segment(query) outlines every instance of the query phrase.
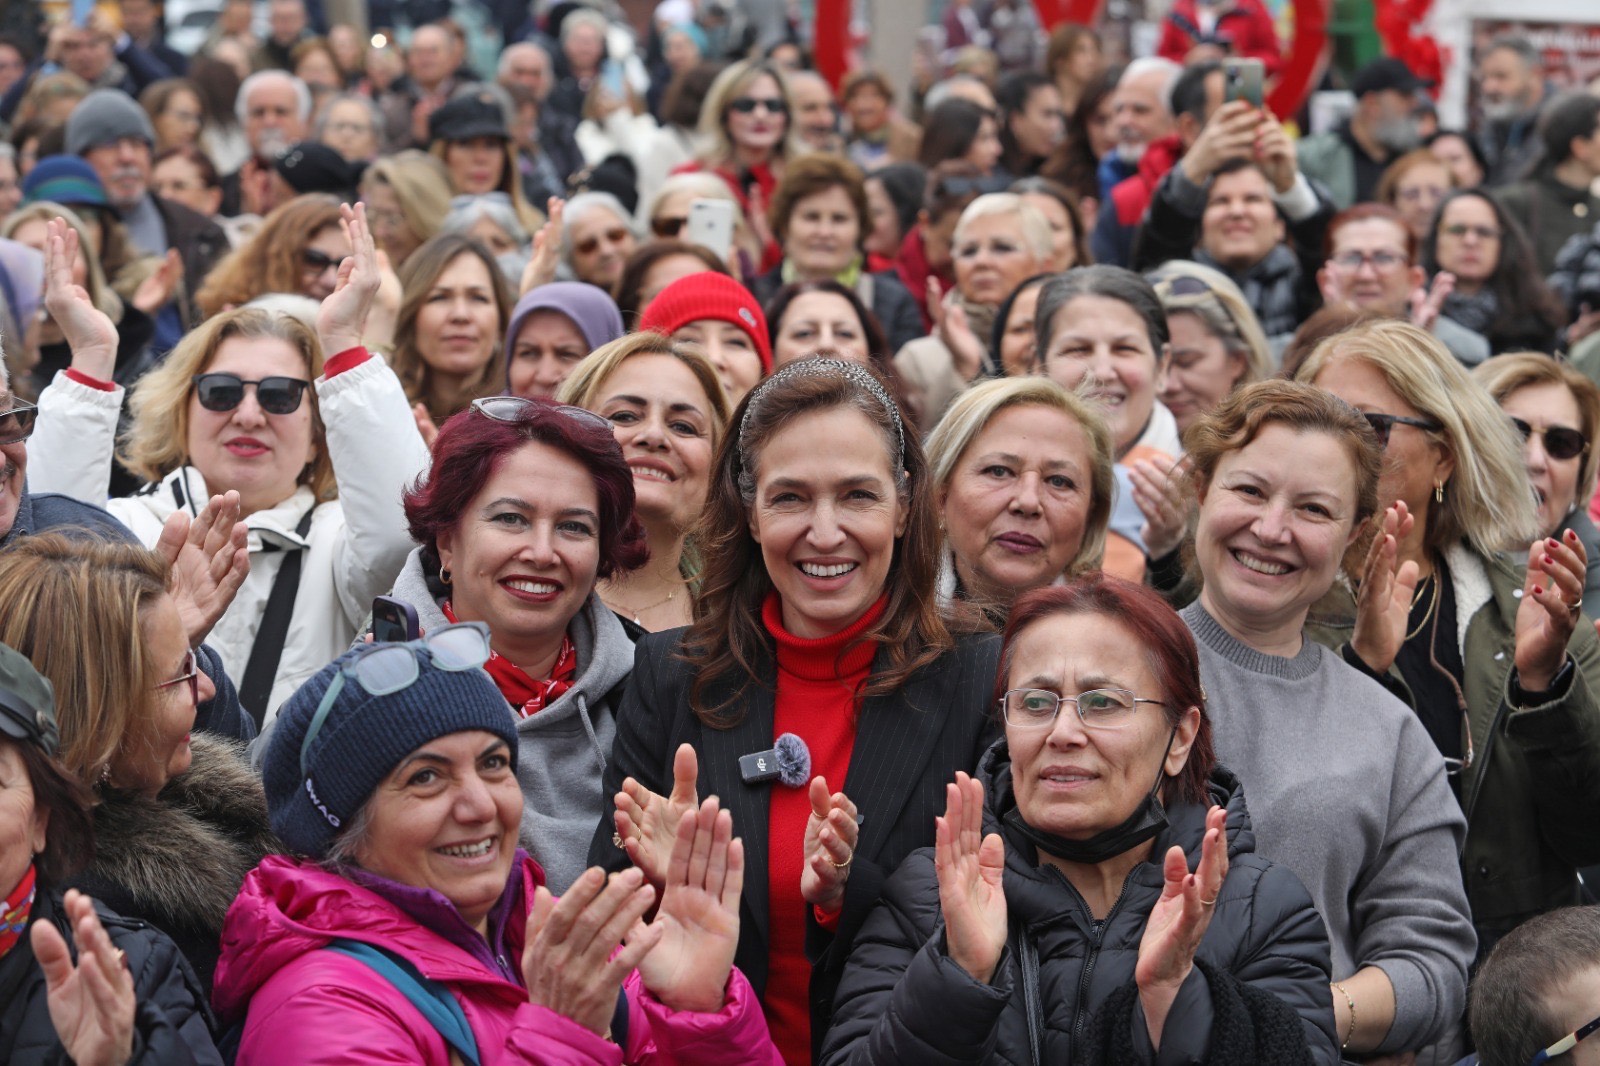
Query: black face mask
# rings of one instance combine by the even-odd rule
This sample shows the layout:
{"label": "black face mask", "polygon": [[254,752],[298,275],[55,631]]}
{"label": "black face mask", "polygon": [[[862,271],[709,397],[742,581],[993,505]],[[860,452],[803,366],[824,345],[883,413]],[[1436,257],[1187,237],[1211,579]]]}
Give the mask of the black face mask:
{"label": "black face mask", "polygon": [[1175,726],[1171,733],[1152,788],[1143,800],[1123,822],[1082,840],[1072,840],[1031,827],[1023,818],[1019,807],[1014,806],[1003,816],[1003,821],[1025,839],[1046,853],[1066,861],[1084,865],[1095,865],[1120,855],[1152,839],[1168,826],[1168,820],[1159,796],[1166,758],[1176,737]]}

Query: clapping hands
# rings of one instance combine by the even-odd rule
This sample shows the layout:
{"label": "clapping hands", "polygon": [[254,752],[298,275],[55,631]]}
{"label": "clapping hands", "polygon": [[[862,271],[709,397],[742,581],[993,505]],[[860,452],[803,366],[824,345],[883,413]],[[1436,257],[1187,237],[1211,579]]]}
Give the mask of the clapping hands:
{"label": "clapping hands", "polygon": [[121,950],[116,949],[97,916],[90,898],[74,890],[68,890],[63,904],[79,954],[74,964],[66,942],[51,921],[35,921],[29,931],[32,949],[46,980],[48,1010],[53,1025],[69,1059],[81,1066],[122,1066],[132,1055],[136,1002],[134,983]]}
{"label": "clapping hands", "polygon": [[1192,969],[1195,953],[1211,921],[1228,867],[1224,808],[1213,806],[1208,812],[1198,868],[1191,874],[1183,849],[1176,845],[1169,849],[1163,862],[1164,891],[1148,916],[1135,968],[1135,980],[1152,1045],[1158,1049],[1164,1022],[1180,988]]}
{"label": "clapping hands", "polygon": [[947,949],[952,960],[980,983],[990,983],[1006,945],[1008,911],[1003,889],[1004,845],[998,833],[983,834],[984,789],[981,782],[960,771],[954,783],[948,785],[946,814],[936,819],[935,866],[937,872]]}

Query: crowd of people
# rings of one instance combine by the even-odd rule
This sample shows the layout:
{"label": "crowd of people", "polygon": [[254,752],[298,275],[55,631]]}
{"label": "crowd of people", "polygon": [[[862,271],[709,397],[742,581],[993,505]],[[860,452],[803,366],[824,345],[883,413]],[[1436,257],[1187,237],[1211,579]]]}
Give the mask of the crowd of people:
{"label": "crowd of people", "polygon": [[371,40],[311,0],[227,0],[193,55],[169,46],[158,0],[132,0],[67,21],[9,8],[0,39],[0,959],[0,1060],[21,1064],[421,1063],[853,1064],[1600,1063],[1600,821],[1600,90],[1553,93],[1527,40],[1502,36],[1475,54],[1473,121],[1441,128],[1425,81],[1395,57],[1332,73],[1354,104],[1334,128],[1308,135],[1236,89],[1239,58],[1276,77],[1283,50],[1260,0],[1178,0],[1150,54],[1115,67],[1093,27],[1044,28],[1015,0],[951,0],[907,87],[866,66],[824,78],[778,4],[370,3]]}

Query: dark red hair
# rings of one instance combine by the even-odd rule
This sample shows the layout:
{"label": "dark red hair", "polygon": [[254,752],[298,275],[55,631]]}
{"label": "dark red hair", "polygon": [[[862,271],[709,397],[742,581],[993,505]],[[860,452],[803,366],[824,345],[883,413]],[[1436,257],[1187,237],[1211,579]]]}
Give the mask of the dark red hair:
{"label": "dark red hair", "polygon": [[1029,626],[1052,617],[1085,614],[1104,616],[1134,635],[1144,649],[1147,662],[1162,688],[1169,725],[1176,726],[1189,706],[1200,708],[1200,724],[1186,763],[1164,791],[1165,799],[1206,804],[1209,778],[1216,764],[1211,725],[1206,709],[1197,646],[1187,626],[1160,595],[1148,587],[1092,570],[1068,584],[1034,589],[1018,597],[1012,607],[1004,635],[993,705],[997,706],[1008,684],[1016,640]]}
{"label": "dark red hair", "polygon": [[1323,246],[1324,260],[1331,259],[1338,231],[1347,224],[1368,221],[1381,221],[1396,226],[1401,233],[1409,266],[1417,263],[1420,247],[1415,234],[1397,210],[1389,204],[1374,202],[1362,202],[1338,212],[1329,222],[1325,231]]}
{"label": "dark red hair", "polygon": [[437,558],[438,534],[454,527],[492,475],[511,453],[529,442],[547,445],[570,456],[590,472],[597,493],[599,512],[599,578],[636,569],[648,559],[645,531],[635,513],[635,493],[632,474],[612,433],[608,429],[559,412],[563,406],[547,399],[534,399],[517,421],[501,421],[468,408],[446,421],[434,445],[432,466],[402,498],[410,535],[422,545],[431,565]]}

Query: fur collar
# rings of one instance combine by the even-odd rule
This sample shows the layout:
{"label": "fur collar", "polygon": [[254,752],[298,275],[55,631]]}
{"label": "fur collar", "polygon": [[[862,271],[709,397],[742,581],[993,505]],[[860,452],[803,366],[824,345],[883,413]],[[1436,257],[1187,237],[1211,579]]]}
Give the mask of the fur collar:
{"label": "fur collar", "polygon": [[96,851],[94,864],[82,880],[107,886],[111,893],[137,902],[134,914],[160,927],[219,931],[246,874],[267,854],[282,850],[270,833],[263,789],[246,762],[243,747],[227,740],[198,733],[192,738],[193,760],[190,770],[171,781],[156,799],[116,790],[105,790],[95,811]]}

